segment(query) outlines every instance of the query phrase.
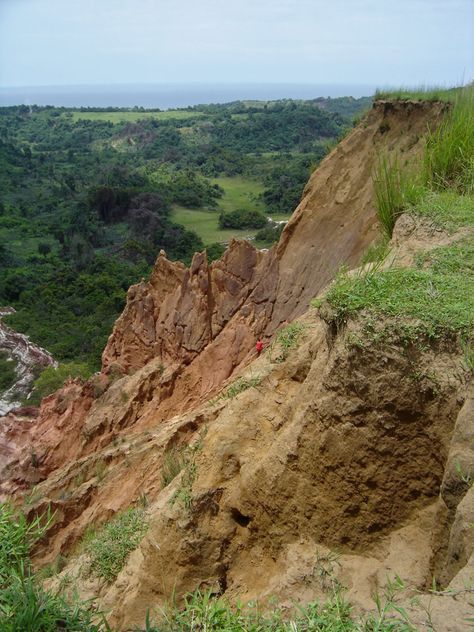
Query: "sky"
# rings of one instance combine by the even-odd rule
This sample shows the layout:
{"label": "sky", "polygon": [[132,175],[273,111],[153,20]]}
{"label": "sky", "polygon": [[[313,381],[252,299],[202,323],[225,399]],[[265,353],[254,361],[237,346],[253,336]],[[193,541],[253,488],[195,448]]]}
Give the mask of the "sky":
{"label": "sky", "polygon": [[233,82],[371,84],[378,86],[457,85],[474,79],[474,0],[0,0],[0,87],[17,86],[182,82],[229,83]]}

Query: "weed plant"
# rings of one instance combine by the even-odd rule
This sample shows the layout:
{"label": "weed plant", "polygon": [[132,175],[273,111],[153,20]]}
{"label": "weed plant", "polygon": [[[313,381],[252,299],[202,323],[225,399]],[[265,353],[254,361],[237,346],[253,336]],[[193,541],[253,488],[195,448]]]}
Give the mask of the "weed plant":
{"label": "weed plant", "polygon": [[93,623],[93,614],[86,603],[68,603],[59,595],[44,589],[33,573],[30,560],[30,551],[37,541],[41,539],[52,522],[53,518],[50,513],[42,518],[38,517],[29,522],[23,514],[16,512],[9,504],[1,504],[0,509],[0,628],[2,632],[58,632],[58,630],[70,630],[76,632],[98,632],[104,628],[105,622],[99,624]]}
{"label": "weed plant", "polygon": [[335,589],[331,597],[324,603],[312,603],[305,607],[295,605],[295,615],[289,617],[280,607],[275,607],[269,612],[264,613],[258,608],[258,604],[250,604],[244,608],[241,603],[231,606],[225,599],[213,597],[210,591],[204,593],[199,590],[185,598],[184,606],[180,608],[174,605],[162,610],[159,617],[164,621],[158,626],[154,626],[148,614],[146,625],[146,632],[189,632],[197,631],[216,632],[393,632],[415,632],[415,628],[410,624],[406,613],[396,602],[396,593],[405,587],[397,580],[390,584],[383,597],[375,595],[377,611],[364,621],[358,622],[353,619],[351,607],[340,589]]}
{"label": "weed plant", "polygon": [[242,392],[250,388],[257,387],[261,382],[261,376],[251,376],[249,377],[243,377],[239,378],[228,387],[218,399],[230,399],[235,397]]}
{"label": "weed plant", "polygon": [[386,238],[390,239],[392,235],[395,224],[398,218],[409,206],[416,205],[422,197],[423,189],[421,185],[412,175],[408,175],[400,167],[397,160],[390,161],[385,155],[382,155],[379,160],[374,172],[373,181],[378,217]]}
{"label": "weed plant", "polygon": [[112,582],[124,566],[130,552],[137,548],[148,527],[144,509],[131,508],[118,515],[100,529],[97,533],[91,532],[85,536],[83,550],[90,556],[90,569],[93,574],[104,579],[108,582]]}
{"label": "weed plant", "polygon": [[270,357],[273,362],[273,351],[275,346],[278,346],[280,352],[275,359],[276,362],[283,362],[288,356],[291,349],[295,348],[305,327],[302,323],[294,322],[283,328],[277,332],[275,338],[270,347]]}
{"label": "weed plant", "polygon": [[186,466],[187,462],[186,456],[181,449],[173,448],[166,452],[164,456],[161,475],[163,488],[167,487],[182,470]]}

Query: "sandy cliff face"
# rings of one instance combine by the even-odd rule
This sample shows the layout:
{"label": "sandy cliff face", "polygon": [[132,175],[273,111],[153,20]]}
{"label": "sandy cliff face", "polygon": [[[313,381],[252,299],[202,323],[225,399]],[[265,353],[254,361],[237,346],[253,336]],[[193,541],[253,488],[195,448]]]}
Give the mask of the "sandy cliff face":
{"label": "sandy cliff face", "polygon": [[[325,287],[341,264],[355,265],[377,231],[370,179],[377,151],[384,145],[403,160],[415,156],[428,121],[434,126],[446,106],[432,103],[377,103],[365,121],[328,156],[309,181],[301,203],[286,228],[277,247],[264,255],[245,242],[233,242],[222,259],[209,265],[204,254],[197,254],[189,269],[160,255],[149,282],[130,287],[126,309],[116,324],[103,355],[103,372],[84,385],[73,382],[44,401],[37,420],[7,418],[0,428],[1,491],[19,496],[29,490],[29,511],[42,512],[50,502],[57,515],[46,545],[36,554],[40,564],[71,553],[89,524],[101,525],[116,512],[147,499],[150,530],[111,586],[81,575],[82,560],[72,556],[64,573],[77,578],[82,595],[96,596],[120,629],[143,623],[145,611],[198,586],[209,587],[232,598],[312,599],[328,590],[326,569],[350,589],[350,598],[360,607],[369,607],[371,590],[383,585],[388,575],[398,574],[416,588],[424,588],[434,570],[446,585],[459,583],[472,566],[473,490],[459,484],[456,471],[458,459],[473,460],[466,446],[473,433],[472,386],[460,352],[453,344],[409,352],[395,339],[382,348],[353,346],[359,325],[356,321],[344,332],[334,332],[309,306],[309,301]],[[429,227],[401,217],[392,243],[399,262],[408,261],[417,249],[448,243],[457,236],[430,233]],[[253,349],[257,335],[269,340],[279,325],[298,317],[304,325],[300,346],[279,363],[277,346],[256,360]],[[166,487],[162,480],[162,465],[172,447],[192,453],[193,478],[190,486],[186,468]],[[259,384],[230,399],[215,397],[238,374],[254,379]],[[458,597],[458,615],[469,609],[469,593]],[[171,500],[188,484],[189,504]],[[337,564],[331,562],[333,549],[342,553]]]}

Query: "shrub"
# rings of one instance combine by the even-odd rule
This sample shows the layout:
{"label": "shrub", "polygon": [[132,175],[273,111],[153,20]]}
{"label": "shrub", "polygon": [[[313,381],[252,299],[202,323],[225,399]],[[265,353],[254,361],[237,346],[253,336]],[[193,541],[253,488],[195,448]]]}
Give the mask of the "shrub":
{"label": "shrub", "polygon": [[43,370],[38,378],[34,381],[34,388],[33,392],[27,402],[34,405],[39,405],[42,399],[59,389],[68,378],[76,378],[87,379],[93,372],[87,364],[70,362],[58,365],[58,367],[50,366]]}
{"label": "shrub", "polygon": [[240,229],[262,228],[267,225],[268,220],[266,216],[260,211],[249,209],[238,209],[229,213],[221,213],[219,216],[219,227],[223,229],[227,228]]}

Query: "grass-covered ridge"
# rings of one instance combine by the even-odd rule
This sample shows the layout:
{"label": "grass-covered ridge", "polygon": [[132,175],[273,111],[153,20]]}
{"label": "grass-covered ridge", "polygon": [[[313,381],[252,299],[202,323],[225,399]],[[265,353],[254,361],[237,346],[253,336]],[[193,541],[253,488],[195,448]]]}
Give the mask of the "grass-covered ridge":
{"label": "grass-covered ridge", "polygon": [[[395,323],[415,323],[416,330],[429,338],[456,337],[466,350],[472,343],[474,324],[474,87],[445,92],[444,99],[454,102],[437,128],[428,131],[422,159],[417,165],[402,169],[396,159],[387,154],[382,154],[374,173],[374,190],[384,239],[372,253],[378,255],[380,262],[366,270],[352,275],[344,271],[340,273],[324,299],[330,307],[328,318],[340,324],[359,312],[388,316]],[[389,267],[382,265],[388,250],[386,246],[399,215],[406,212],[424,218],[434,228],[443,229],[449,233],[460,232],[451,245],[420,253],[412,267],[400,267],[396,263]],[[323,301],[314,301],[317,307]]]}
{"label": "grass-covered ridge", "polygon": [[384,89],[377,89],[373,99],[378,100],[409,100],[440,101],[453,101],[461,89],[458,87],[453,87],[449,88],[437,86],[422,86],[412,86]]}
{"label": "grass-covered ridge", "polygon": [[429,337],[438,337],[450,334],[460,334],[465,337],[469,336],[474,326],[474,244],[470,241],[460,245],[437,249],[426,256],[427,268],[407,268],[395,267],[384,270],[369,271],[353,277],[346,273],[341,273],[325,298],[334,310],[334,317],[337,322],[342,322],[351,316],[362,310],[370,310],[391,316],[417,319]]}

